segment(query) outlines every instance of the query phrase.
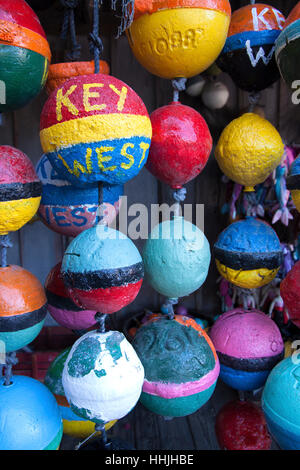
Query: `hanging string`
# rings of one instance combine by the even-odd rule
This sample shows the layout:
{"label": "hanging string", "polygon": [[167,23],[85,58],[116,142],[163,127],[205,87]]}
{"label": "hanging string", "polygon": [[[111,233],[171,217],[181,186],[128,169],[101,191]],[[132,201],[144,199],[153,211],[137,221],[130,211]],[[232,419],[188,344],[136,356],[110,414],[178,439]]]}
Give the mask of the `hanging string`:
{"label": "hanging string", "polygon": [[87,438],[80,442],[75,446],[75,450],[79,450],[82,446],[83,445],[99,432],[101,432],[101,437],[104,450],[105,449],[109,449],[111,445],[111,441],[108,440],[107,435],[104,424],[96,424],[95,427],[95,431],[88,436]]}
{"label": "hanging string", "polygon": [[1,235],[0,238],[0,259],[1,267],[6,267],[7,265],[7,248],[13,247],[12,246],[12,244],[10,240],[8,235]]}
{"label": "hanging string", "polygon": [[[117,14],[115,16],[119,18],[120,19],[120,23],[118,27],[117,36],[116,34],[116,39],[118,39],[125,30],[130,27],[134,17],[134,0],[122,0],[121,3],[121,16]],[[111,7],[116,13],[118,8],[117,2],[118,4],[118,0],[111,0]]]}
{"label": "hanging string", "polygon": [[99,312],[97,312],[95,316],[95,320],[98,322],[99,326],[98,330],[97,331],[101,333],[105,333],[106,329],[105,330],[105,325],[107,314],[103,314]]}
{"label": "hanging string", "polygon": [[253,111],[255,107],[258,103],[260,99],[261,95],[261,93],[259,92],[252,92],[248,94],[249,106],[249,112],[253,112]]}
{"label": "hanging string", "polygon": [[74,12],[78,5],[78,0],[60,0],[62,5],[65,9],[61,33],[61,39],[67,42],[68,33],[70,30],[71,50],[66,53],[67,60],[74,61],[79,59],[81,54],[81,45],[77,41],[76,35],[75,18],[75,14]]}
{"label": "hanging string", "polygon": [[98,74],[100,70],[100,57],[103,51],[103,44],[101,39],[99,35],[99,0],[93,0],[93,31],[89,34],[90,50],[94,57],[94,63],[95,69],[93,73]]}
{"label": "hanging string", "polygon": [[187,191],[186,188],[182,187],[184,188],[180,188],[173,191],[172,196],[173,198],[176,202],[174,213],[174,216],[180,216],[181,208],[181,202],[183,202],[185,200]]}
{"label": "hanging string", "polygon": [[186,83],[187,79],[185,78],[178,78],[172,80],[173,92],[173,102],[178,102],[179,100],[179,93],[180,91],[184,91],[186,87]]}
{"label": "hanging string", "polygon": [[16,352],[6,353],[6,361],[4,365],[4,375],[5,379],[4,381],[4,385],[7,386],[11,385],[12,381],[11,382],[12,372],[12,367],[18,363],[18,360],[16,356]]}
{"label": "hanging string", "polygon": [[167,315],[169,319],[173,320],[175,315],[173,306],[177,304],[178,304],[178,298],[167,298],[165,302],[162,306],[161,308],[162,312],[166,314]]}

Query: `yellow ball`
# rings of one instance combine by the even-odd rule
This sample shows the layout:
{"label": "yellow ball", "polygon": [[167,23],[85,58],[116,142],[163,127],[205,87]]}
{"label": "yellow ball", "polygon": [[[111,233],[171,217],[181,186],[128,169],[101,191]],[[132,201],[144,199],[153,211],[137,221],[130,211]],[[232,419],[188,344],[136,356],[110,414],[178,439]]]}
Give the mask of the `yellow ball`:
{"label": "yellow ball", "polygon": [[220,168],[225,175],[235,182],[245,186],[245,191],[253,191],[255,185],[263,183],[270,174],[280,163],[284,150],[284,145],[278,132],[270,122],[254,113],[247,113],[232,121],[224,130],[221,135],[215,151],[215,156]]}
{"label": "yellow ball", "polygon": [[236,270],[228,267],[216,260],[216,265],[219,272],[224,278],[233,284],[238,286],[242,288],[249,289],[259,288],[264,286],[270,283],[276,276],[280,268],[271,270],[264,268],[249,270]]}
{"label": "yellow ball", "polygon": [[292,199],[295,206],[299,213],[300,211],[300,190],[292,190],[291,193]]}

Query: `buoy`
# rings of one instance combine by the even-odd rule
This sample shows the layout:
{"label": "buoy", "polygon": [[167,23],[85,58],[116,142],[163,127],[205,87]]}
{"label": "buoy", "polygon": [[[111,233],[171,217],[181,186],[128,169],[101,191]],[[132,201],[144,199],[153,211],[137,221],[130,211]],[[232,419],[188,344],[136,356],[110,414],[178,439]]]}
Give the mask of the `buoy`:
{"label": "buoy", "polygon": [[203,90],[205,84],[205,80],[201,75],[197,75],[197,76],[191,78],[186,82],[186,86],[185,91],[189,96],[194,97],[200,96]]}
{"label": "buoy", "polygon": [[58,406],[54,397],[47,387],[38,381],[30,377],[19,375],[13,375],[10,385],[4,385],[5,379],[0,376],[0,450],[58,450],[62,438],[63,430],[62,419]]}
{"label": "buoy", "polygon": [[275,47],[275,41],[278,37],[284,25],[285,18],[280,11],[269,5],[258,3],[245,6],[233,12],[227,39],[224,47],[217,61],[218,66],[225,72],[228,73],[234,82],[240,89],[252,92],[258,92],[268,87],[279,79],[279,75],[274,55]]}
{"label": "buoy", "polygon": [[221,315],[214,324],[210,332],[210,336],[218,355],[220,362],[220,378],[229,386],[235,389],[245,391],[251,391],[261,388],[264,384],[271,370],[284,356],[284,344],[278,326],[265,314],[257,310],[234,309]]}
{"label": "buoy", "polygon": [[72,241],[65,252],[61,268],[64,281],[68,292],[73,301],[82,308],[94,310],[106,314],[114,313],[132,302],[138,294],[143,280],[144,270],[141,256],[134,244],[126,235],[111,228],[102,225],[98,225],[83,232]]}
{"label": "buoy", "polygon": [[291,194],[293,202],[299,213],[300,211],[300,156],[298,156],[294,161],[290,168],[288,177],[287,177],[286,181],[287,185],[287,189],[291,191]]}
{"label": "buoy", "polygon": [[0,187],[1,191],[0,198],[0,235],[4,235],[11,231],[17,231],[29,221],[35,214],[38,209],[41,200],[42,186],[37,176],[33,165],[27,156],[19,150],[13,147],[4,145],[0,147]]}
{"label": "buoy", "polygon": [[69,181],[61,177],[52,166],[46,155],[43,155],[39,161],[36,168],[37,174],[41,181],[42,185],[42,196],[41,203],[39,207],[38,214],[46,226],[58,233],[68,236],[75,237],[83,231],[95,225],[100,222],[108,225],[112,223],[118,214],[122,195],[124,190],[123,185],[109,185],[101,183],[80,187],[72,185]]}
{"label": "buoy", "polygon": [[[71,348],[68,348],[60,353],[49,366],[44,382],[47,387],[54,395],[60,410],[63,422],[63,432],[70,436],[84,439],[94,432],[95,428],[95,423],[82,419],[72,411],[65,395],[62,383],[62,376],[64,365]],[[105,431],[109,430],[116,422],[116,420],[105,423]]]}
{"label": "buoy", "polygon": [[145,369],[145,379],[140,400],[146,408],[157,414],[170,417],[186,416],[200,409],[209,399],[213,393],[219,373],[219,362],[213,345],[203,329],[191,318],[177,315],[172,320],[162,315],[156,315],[138,330],[133,341],[133,345]]}
{"label": "buoy", "polygon": [[282,262],[283,256],[282,250],[278,236],[271,226],[261,220],[250,217],[245,217],[247,218],[233,223],[223,230],[219,236],[214,246],[214,253],[217,267],[220,273],[225,279],[241,288],[252,289],[264,286],[273,280],[278,272]]}
{"label": "buoy", "polygon": [[149,150],[152,132],[150,119],[144,104],[137,94],[123,82],[111,76],[100,74],[94,74],[74,77],[65,82],[50,95],[43,108],[40,125],[40,137],[43,150],[47,155],[52,165],[62,177],[79,186],[100,181],[111,184],[123,184],[137,175],[146,162]]}
{"label": "buoy", "polygon": [[298,261],[292,268],[288,273],[284,280],[280,283],[280,293],[284,301],[284,305],[288,312],[290,320],[300,329],[300,261]]}
{"label": "buoy", "polygon": [[299,384],[300,378],[300,371],[298,354],[296,358],[292,356],[283,360],[274,368],[269,376],[263,391],[262,400],[262,406],[270,433],[277,442],[281,449],[286,450],[300,450],[300,388]]}
{"label": "buoy", "polygon": [[19,266],[13,265],[0,268],[0,340],[4,342],[6,352],[11,352],[22,348],[33,341],[42,329],[47,311],[46,305],[47,301],[43,287],[39,281],[33,274]]}
{"label": "buoy", "polygon": [[180,102],[172,102],[170,104],[157,109],[150,116],[153,132],[149,155],[146,167],[156,178],[172,187],[177,189],[200,174],[206,164],[212,149],[212,138],[208,127],[202,116],[192,108],[181,104]]}
{"label": "buoy", "polygon": [[34,98],[42,90],[47,78],[48,68],[51,58],[51,52],[43,29],[36,14],[34,12],[24,0],[0,0],[0,112],[6,112],[18,109],[24,106]]}
{"label": "buoy", "polygon": [[227,87],[221,82],[216,80],[206,82],[206,83],[203,89],[201,97],[203,104],[208,108],[212,110],[220,109],[224,107],[228,101],[229,97],[229,91]]}
{"label": "buoy", "polygon": [[143,257],[145,272],[147,279],[155,290],[161,294],[169,298],[174,298],[186,296],[200,288],[206,279],[211,257],[209,243],[203,232],[194,225],[186,220],[182,217],[174,217],[173,220],[168,220],[156,226],[152,231],[144,247],[143,253]]}
{"label": "buoy", "polygon": [[284,145],[278,132],[270,122],[254,113],[246,113],[234,120],[223,130],[215,150],[215,157],[222,172],[230,179],[239,184],[245,186],[245,191],[254,191],[254,186],[264,182],[274,169],[279,165],[284,152]]}
{"label": "buoy", "polygon": [[73,412],[82,418],[92,421],[98,425],[103,425],[110,421],[122,418],[131,411],[136,404],[140,396],[144,377],[144,369],[137,355],[122,333],[115,331],[103,333],[92,331],[80,337],[74,344],[66,360],[62,377],[62,382],[66,397]]}

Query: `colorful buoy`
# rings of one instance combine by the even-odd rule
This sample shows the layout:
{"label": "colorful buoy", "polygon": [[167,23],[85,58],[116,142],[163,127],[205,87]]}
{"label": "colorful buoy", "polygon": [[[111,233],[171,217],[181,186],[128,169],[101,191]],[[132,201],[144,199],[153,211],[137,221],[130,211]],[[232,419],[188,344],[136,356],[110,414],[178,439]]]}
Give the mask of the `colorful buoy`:
{"label": "colorful buoy", "polygon": [[33,165],[27,156],[22,152],[14,147],[6,146],[0,146],[0,235],[6,234],[11,231],[17,231],[33,217],[38,209],[41,200],[42,186],[37,176]]}
{"label": "colorful buoy", "polygon": [[288,273],[284,280],[281,282],[280,289],[280,293],[284,301],[284,305],[288,312],[290,320],[300,329],[300,261],[298,261],[292,268]]}
{"label": "colorful buoy", "polygon": [[291,191],[291,194],[293,202],[299,213],[300,211],[300,156],[298,156],[294,161],[290,168],[289,174],[286,180],[287,185],[287,189]]}
{"label": "colorful buoy", "polygon": [[274,279],[282,263],[283,255],[279,239],[276,233],[270,225],[263,221],[252,217],[245,217],[247,218],[233,223],[223,230],[219,236],[214,246],[214,253],[218,270],[222,276],[233,284],[243,288],[252,289],[264,286]]}
{"label": "colorful buoy", "polygon": [[48,68],[51,58],[51,52],[43,29],[36,14],[34,12],[24,0],[0,0],[0,113],[15,110],[24,106],[36,96],[42,90],[47,78]]}
{"label": "colorful buoy", "polygon": [[133,301],[141,288],[144,272],[142,259],[139,252],[132,241],[124,234],[106,226],[99,225],[83,232],[72,241],[65,252],[61,268],[64,281],[70,296],[74,302],[82,308],[94,310],[106,314],[114,313]]}
{"label": "colorful buoy", "polygon": [[212,149],[212,138],[208,127],[205,121],[199,113],[192,108],[181,104],[180,102],[172,102],[172,103],[157,109],[150,116],[153,132],[149,155],[146,167],[155,177],[169,185],[174,189],[181,188],[183,184],[188,182],[200,174],[206,164]]}
{"label": "colorful buoy", "polygon": [[166,1],[140,0],[135,2],[135,15],[133,23],[126,33],[131,48],[137,60],[150,72],[162,78],[173,79],[179,77],[189,78],[206,70],[215,60],[224,46],[229,26],[231,14],[231,8],[228,0],[178,0]]}
{"label": "colorful buoy", "polygon": [[144,376],[144,369],[137,355],[122,333],[115,331],[111,331],[104,333],[93,331],[82,336],[75,342],[66,360],[62,377],[62,382],[65,394],[72,411],[82,418],[92,421],[98,425],[102,425],[110,421],[122,418],[136,405],[141,393]]}
{"label": "colorful buoy", "polygon": [[47,311],[46,304],[47,300],[44,291],[43,287],[36,277],[28,271],[19,266],[11,265],[9,266],[0,268],[0,340],[4,342],[6,352],[11,352],[22,348],[33,341],[42,329]]}
{"label": "colorful buoy", "polygon": [[100,183],[83,187],[74,186],[67,180],[61,177],[52,166],[46,155],[43,155],[36,167],[37,174],[41,181],[42,185],[42,198],[38,213],[43,222],[52,230],[63,235],[75,237],[83,231],[95,225],[100,222],[109,225],[114,221],[119,211],[123,187],[122,185],[109,185]]}
{"label": "colorful buoy", "polygon": [[4,378],[0,378],[0,450],[58,450],[62,438],[63,430],[62,419],[58,406],[54,397],[45,385],[36,380],[26,376],[17,375],[12,377],[10,385],[4,385]]}
{"label": "colorful buoy", "polygon": [[40,137],[43,150],[54,167],[62,177],[79,186],[100,181],[111,184],[123,184],[137,175],[146,162],[149,150],[152,132],[150,119],[144,104],[137,94],[123,82],[113,77],[101,74],[93,74],[75,77],[65,82],[50,95],[42,111],[40,126]]}
{"label": "colorful buoy", "polygon": [[202,407],[210,398],[215,388],[219,373],[219,362],[213,345],[203,329],[191,318],[177,315],[171,320],[162,315],[157,315],[139,329],[134,337],[133,345],[145,369],[145,379],[140,400],[146,408],[159,415],[177,417],[189,415]]}
{"label": "colorful buoy", "polygon": [[264,384],[271,370],[284,356],[284,344],[278,326],[265,314],[257,310],[253,310],[249,311],[241,309],[236,309],[223,314],[217,319],[210,332],[210,336],[218,355],[220,362],[220,378],[228,385],[236,390],[250,391],[261,388]]}

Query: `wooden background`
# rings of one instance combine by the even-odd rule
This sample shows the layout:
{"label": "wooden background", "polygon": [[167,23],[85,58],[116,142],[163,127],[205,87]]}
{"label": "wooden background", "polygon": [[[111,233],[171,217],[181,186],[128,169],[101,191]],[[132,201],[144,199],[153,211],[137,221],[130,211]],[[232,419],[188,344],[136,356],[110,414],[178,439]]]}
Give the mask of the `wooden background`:
{"label": "wooden background", "polygon": [[[8,263],[20,265],[34,273],[43,284],[50,269],[61,260],[67,240],[49,229],[40,221],[28,224],[18,232],[10,235],[14,245],[8,254]],[[172,91],[170,81],[159,79],[151,75],[138,64],[130,50],[126,37],[122,36],[119,40],[104,38],[105,49],[103,56],[110,64],[112,75],[124,81],[140,95],[150,113],[155,109],[171,101]],[[218,235],[227,223],[227,218],[222,216],[220,211],[224,198],[224,186],[221,181],[221,175],[212,152],[208,163],[202,174],[187,185],[187,194],[186,203],[204,204],[205,212],[205,233],[212,247]],[[1,116],[0,135],[0,143],[14,146],[25,152],[35,164],[41,156],[42,152],[39,139],[39,121],[42,108],[47,96],[44,90],[32,103],[19,111]],[[260,102],[264,107],[266,116],[278,129],[286,144],[300,142],[299,128],[300,114],[300,107],[292,104],[289,91],[284,82],[281,80],[263,92]],[[214,139],[215,144],[222,130],[231,120],[239,115],[248,105],[248,94],[239,91],[227,75],[223,74],[219,77],[230,89],[230,98],[226,107],[221,110],[212,112],[203,106],[200,98],[191,98],[181,92],[180,101],[197,109],[207,121]],[[168,187],[157,180],[144,168],[139,175],[125,185],[125,193],[128,197],[128,205],[135,203],[145,203],[149,208],[151,204],[167,202],[170,196]],[[216,282],[218,275],[212,260],[208,277],[202,288],[187,298],[183,299],[183,304],[192,309],[213,316],[220,311]],[[63,11],[57,0],[50,9],[38,13],[49,40],[53,56],[52,63],[63,61],[64,53],[59,35]],[[134,303],[115,315],[116,325],[120,325],[126,318],[147,308],[158,309],[163,300],[145,281],[142,289]],[[91,29],[84,0],[82,1],[76,15],[78,39],[82,47],[81,60],[88,60],[92,57],[89,53],[87,35]],[[269,3],[287,15],[298,0],[270,0]],[[231,4],[233,10],[250,2],[234,0]],[[135,244],[141,250],[144,242],[138,239]]]}

